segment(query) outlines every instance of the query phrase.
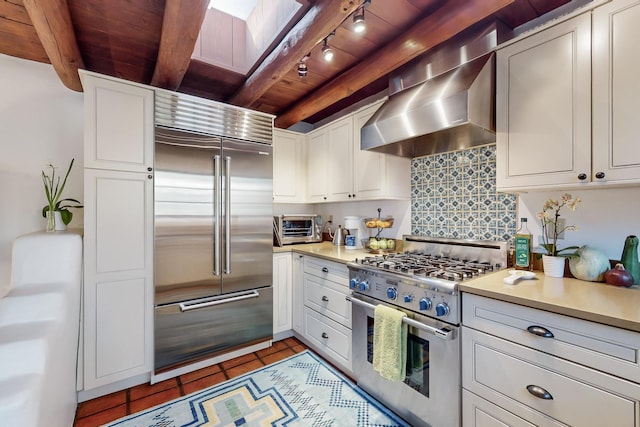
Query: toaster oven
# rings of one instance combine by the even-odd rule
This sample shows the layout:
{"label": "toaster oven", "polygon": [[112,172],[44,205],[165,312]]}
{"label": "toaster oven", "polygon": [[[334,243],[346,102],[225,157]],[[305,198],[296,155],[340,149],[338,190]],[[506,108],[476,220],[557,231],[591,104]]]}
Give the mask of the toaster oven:
{"label": "toaster oven", "polygon": [[289,244],[322,242],[322,221],[320,215],[304,214],[284,214],[273,217],[274,245],[281,246]]}

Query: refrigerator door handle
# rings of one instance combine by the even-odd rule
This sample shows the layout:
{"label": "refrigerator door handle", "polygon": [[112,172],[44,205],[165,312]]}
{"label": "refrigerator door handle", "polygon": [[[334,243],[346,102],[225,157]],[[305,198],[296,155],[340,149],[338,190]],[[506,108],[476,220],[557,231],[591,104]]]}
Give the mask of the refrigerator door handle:
{"label": "refrigerator door handle", "polygon": [[220,297],[208,298],[204,300],[199,300],[188,302],[179,303],[179,307],[182,312],[204,308],[227,303],[248,299],[259,297],[259,291],[253,290],[248,292],[233,294],[229,298],[229,296]]}
{"label": "refrigerator door handle", "polygon": [[225,156],[225,234],[225,255],[224,274],[231,274],[230,247],[231,233],[231,196],[230,198],[231,190],[230,186],[231,176],[231,156]]}
{"label": "refrigerator door handle", "polygon": [[216,155],[213,157],[214,165],[214,186],[213,184],[214,192],[214,216],[213,221],[214,221],[213,252],[213,275],[217,276],[220,275],[220,230],[221,226],[220,219],[220,214],[222,198],[220,186],[220,155]]}

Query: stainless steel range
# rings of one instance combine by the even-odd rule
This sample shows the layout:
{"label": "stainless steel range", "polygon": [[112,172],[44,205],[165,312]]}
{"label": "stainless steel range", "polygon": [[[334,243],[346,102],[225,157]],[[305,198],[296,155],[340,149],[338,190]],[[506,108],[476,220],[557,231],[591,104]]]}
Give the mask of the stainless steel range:
{"label": "stainless steel range", "polygon": [[[506,267],[506,242],[431,238],[419,236],[403,236],[403,253],[366,257],[349,263],[353,330],[352,339],[354,375],[359,385],[415,426],[461,426],[460,361],[460,349],[459,330],[461,319],[459,283]],[[404,382],[390,382],[373,370],[373,331],[375,323],[374,310],[379,303],[405,312],[404,322],[408,324],[406,375]]]}

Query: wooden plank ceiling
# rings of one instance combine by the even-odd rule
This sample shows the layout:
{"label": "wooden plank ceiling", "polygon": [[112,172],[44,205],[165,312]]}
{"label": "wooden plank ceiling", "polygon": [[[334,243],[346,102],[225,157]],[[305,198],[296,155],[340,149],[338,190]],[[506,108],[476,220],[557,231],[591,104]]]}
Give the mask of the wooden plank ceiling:
{"label": "wooden plank ceiling", "polygon": [[[230,103],[278,115],[276,126],[285,128],[301,120],[315,123],[356,102],[386,89],[390,72],[476,23],[497,20],[512,29],[570,2],[564,0],[374,0],[365,8],[366,32],[359,34],[353,31],[352,14],[362,4],[362,0],[299,0],[303,8],[300,19],[291,26],[246,76],[190,58],[206,9],[206,0],[16,0],[0,0],[0,53],[40,62],[51,63],[65,85],[74,90],[81,90],[77,73],[78,68]],[[336,33],[328,39],[335,53],[332,63],[324,61],[321,54],[322,41],[333,29]],[[306,77],[298,77],[297,64],[309,51],[312,55],[306,61],[309,71]]]}

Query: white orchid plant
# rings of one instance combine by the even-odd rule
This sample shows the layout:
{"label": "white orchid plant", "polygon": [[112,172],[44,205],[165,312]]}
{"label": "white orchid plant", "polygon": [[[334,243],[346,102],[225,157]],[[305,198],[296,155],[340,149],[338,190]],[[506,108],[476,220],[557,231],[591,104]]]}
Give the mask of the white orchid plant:
{"label": "white orchid plant", "polygon": [[[559,227],[560,210],[566,206],[570,211],[575,211],[578,204],[581,200],[577,197],[574,198],[571,194],[564,193],[559,200],[548,199],[543,206],[543,210],[537,213],[537,218],[541,221],[542,227],[542,232],[543,244],[541,245],[546,251],[548,256],[571,256],[575,250],[580,248],[577,246],[571,246],[560,249],[557,246],[558,235],[565,231],[574,231],[578,229],[575,225],[567,225]],[[567,251],[573,251],[565,255],[560,253]]]}

